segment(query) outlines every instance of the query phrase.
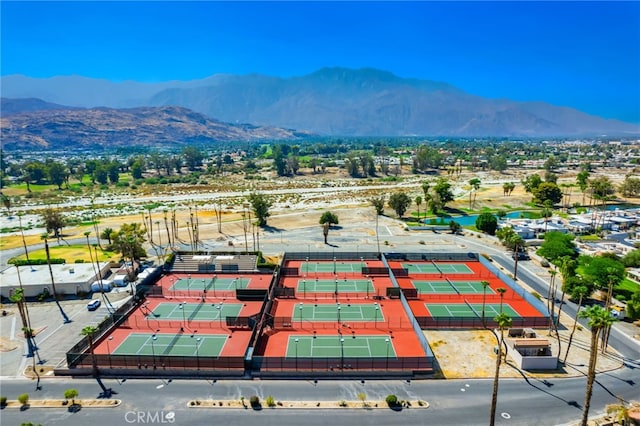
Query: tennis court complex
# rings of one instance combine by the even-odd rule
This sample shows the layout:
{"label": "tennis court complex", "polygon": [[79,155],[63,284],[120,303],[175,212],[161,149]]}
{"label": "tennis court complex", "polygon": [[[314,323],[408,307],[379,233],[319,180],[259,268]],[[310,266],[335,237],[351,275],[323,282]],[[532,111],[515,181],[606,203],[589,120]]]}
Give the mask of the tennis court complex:
{"label": "tennis court complex", "polygon": [[367,322],[384,321],[384,316],[380,307],[377,303],[373,304],[305,304],[301,303],[293,306],[292,320],[299,320],[323,322],[326,321],[360,321]]}
{"label": "tennis court complex", "polygon": [[200,321],[207,321],[216,320],[227,317],[238,317],[244,305],[240,303],[231,303],[227,304],[223,303],[173,303],[167,302],[165,303],[160,303],[150,314],[148,318],[159,320],[177,320]]}
{"label": "tennis court complex", "polygon": [[481,281],[459,281],[443,280],[431,281],[411,280],[413,286],[418,290],[420,294],[482,294],[484,290],[488,294],[494,294],[495,292],[488,286],[484,289]]}
{"label": "tennis court complex", "polygon": [[329,336],[325,335],[321,336],[300,336],[290,335],[288,341],[286,355],[287,358],[319,358],[336,357],[369,358],[373,357],[384,358],[396,358],[396,354],[394,348],[392,340],[389,336],[383,335],[341,335]]}
{"label": "tennis court complex", "polygon": [[300,270],[302,274],[315,273],[321,273],[356,272],[360,273],[366,264],[363,262],[348,262],[340,261],[316,262],[310,261],[312,262],[303,261]]}
{"label": "tennis court complex", "polygon": [[250,278],[224,278],[213,277],[209,278],[182,278],[177,280],[169,289],[178,291],[187,290],[201,291],[206,290],[231,290],[247,288],[250,282]]}
{"label": "tennis court complex", "polygon": [[374,288],[370,280],[362,279],[349,279],[321,280],[316,279],[308,280],[304,279],[298,281],[297,288],[297,292],[313,292],[324,293],[345,292],[374,292]]}
{"label": "tennis court complex", "polygon": [[408,270],[409,273],[440,274],[471,274],[475,273],[464,263],[449,263],[439,262],[433,263],[403,263],[402,267]]}
{"label": "tennis court complex", "polygon": [[[468,304],[464,303],[456,304],[428,304],[424,304],[432,317],[450,317],[461,318],[459,317],[470,318],[475,317],[482,318],[482,304]],[[485,311],[485,318],[493,318],[500,313],[500,304],[485,304],[484,313]],[[507,304],[502,304],[502,311],[513,318],[520,318],[520,315],[512,308]]]}
{"label": "tennis court complex", "polygon": [[219,357],[220,354],[229,336],[225,335],[209,335],[161,334],[131,333],[112,353],[114,355],[132,355],[165,356],[190,356]]}

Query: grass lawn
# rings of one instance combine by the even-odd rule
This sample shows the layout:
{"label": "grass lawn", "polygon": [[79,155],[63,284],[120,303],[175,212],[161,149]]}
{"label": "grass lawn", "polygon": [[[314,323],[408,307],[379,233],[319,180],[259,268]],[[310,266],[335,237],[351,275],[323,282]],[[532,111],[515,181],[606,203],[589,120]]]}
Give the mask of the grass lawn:
{"label": "grass lawn", "polygon": [[[89,262],[91,261],[88,250],[86,245],[68,245],[55,246],[50,243],[50,254],[51,258],[58,258],[65,259],[66,263],[74,263],[76,260],[81,259],[85,262]],[[97,253],[100,262],[120,259],[120,254],[113,252],[105,251],[98,249]],[[46,254],[44,249],[31,251],[29,253],[29,259],[46,259]],[[20,255],[9,260],[9,262],[15,259],[26,259],[25,255]],[[92,250],[91,256],[93,256],[95,262],[95,251]]]}
{"label": "grass lawn", "polygon": [[632,294],[637,291],[640,291],[640,285],[634,282],[627,278],[625,278],[622,282],[615,286],[613,292],[615,298],[619,295],[624,295],[625,300],[629,300]]}

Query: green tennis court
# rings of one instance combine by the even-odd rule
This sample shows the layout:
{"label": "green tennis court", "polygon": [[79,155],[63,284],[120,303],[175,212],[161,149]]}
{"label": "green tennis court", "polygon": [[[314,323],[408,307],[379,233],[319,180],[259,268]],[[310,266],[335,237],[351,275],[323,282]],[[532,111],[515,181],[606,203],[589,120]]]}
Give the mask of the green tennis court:
{"label": "green tennis court", "polygon": [[341,292],[373,292],[374,288],[370,280],[339,279],[335,280],[323,280],[303,279],[298,281],[297,288],[297,292],[308,292],[331,293],[336,291]]}
{"label": "green tennis court", "polygon": [[207,321],[216,320],[227,317],[237,317],[243,308],[243,304],[233,303],[226,304],[224,303],[168,303],[160,303],[151,313],[147,318],[159,320],[178,320],[201,321]]}
{"label": "green tennis court", "polygon": [[361,321],[365,322],[378,321],[384,321],[384,316],[381,308],[377,303],[373,304],[305,304],[301,303],[293,306],[292,320],[319,321],[317,322],[330,321]]}
{"label": "green tennis court", "polygon": [[464,263],[445,263],[438,262],[434,263],[402,263],[403,268],[407,269],[409,273],[417,273],[440,274],[471,274],[475,273]]}
{"label": "green tennis court", "polygon": [[[424,304],[432,317],[482,317],[482,304],[471,304],[469,305],[464,303],[456,304]],[[485,318],[493,318],[500,313],[500,304],[485,304]],[[520,316],[509,304],[503,304],[502,311],[513,318],[519,318]]]}
{"label": "green tennis court", "polygon": [[[449,280],[427,281],[415,280],[411,281],[414,286],[421,294],[483,294],[483,286],[481,281],[453,281]],[[486,289],[486,294],[493,294],[494,292],[488,285]]]}
{"label": "green tennis court", "polygon": [[195,356],[218,357],[222,351],[228,337],[227,335],[211,335],[165,334],[131,333],[127,338],[110,353],[114,355],[136,355],[159,356]]}
{"label": "green tennis court", "polygon": [[356,272],[360,273],[362,271],[362,267],[366,266],[366,262],[348,262],[340,261],[332,262],[334,261],[320,262],[311,262],[303,261],[300,270],[302,274],[315,273],[321,273]]}
{"label": "green tennis court", "polygon": [[383,335],[346,335],[324,336],[297,336],[291,335],[288,340],[286,355],[287,358],[317,358],[336,357],[371,358],[371,357],[384,358],[397,358],[392,340],[389,336]]}
{"label": "green tennis court", "polygon": [[247,288],[250,282],[250,278],[228,278],[211,277],[207,278],[179,278],[170,288],[170,290],[175,290],[180,291],[185,290],[189,291],[218,290],[231,290]]}

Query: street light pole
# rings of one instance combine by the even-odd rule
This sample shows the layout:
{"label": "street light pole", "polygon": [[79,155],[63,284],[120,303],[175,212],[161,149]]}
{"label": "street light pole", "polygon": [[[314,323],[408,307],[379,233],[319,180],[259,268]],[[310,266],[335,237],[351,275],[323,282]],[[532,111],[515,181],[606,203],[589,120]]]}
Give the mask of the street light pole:
{"label": "street light pole", "polygon": [[375,318],[374,322],[376,329],[377,327],[377,322],[378,316],[379,306],[376,302],[375,305]]}
{"label": "street light pole", "polygon": [[299,306],[299,313],[300,329],[302,329],[303,313],[303,303],[300,303]]}
{"label": "street light pole", "polygon": [[341,307],[339,303],[337,305],[337,320],[338,326],[340,326],[341,320],[340,313]]}
{"label": "street light pole", "polygon": [[297,372],[298,370],[298,345],[299,339],[297,338],[295,338],[295,368]]}
{"label": "street light pole", "polygon": [[153,364],[155,370],[156,367],[156,362],[155,353],[154,342],[157,338],[156,334],[154,334],[153,333],[151,342],[152,350]]}
{"label": "street light pole", "polygon": [[340,339],[341,347],[341,363],[340,367],[343,371],[344,369],[344,338],[341,337]]}
{"label": "street light pole", "polygon": [[108,352],[109,364],[110,369],[112,368],[112,364],[110,347],[109,342],[113,340],[113,336],[109,336],[107,340],[107,348]]}
{"label": "street light pole", "polygon": [[387,372],[389,368],[389,348],[390,340],[387,338],[385,338],[386,346],[386,368]]}
{"label": "street light pole", "polygon": [[180,309],[182,310],[183,320],[183,326],[186,327],[186,318],[185,314],[186,302],[182,302],[184,303],[179,304]]}
{"label": "street light pole", "polygon": [[190,297],[190,290],[191,278],[191,274],[189,274],[188,277],[188,291],[187,296]]}
{"label": "street light pole", "polygon": [[[199,370],[200,369],[199,364],[199,345],[201,338],[197,336],[195,344],[196,354],[197,366],[197,370]],[[192,336],[193,338],[193,335]]]}

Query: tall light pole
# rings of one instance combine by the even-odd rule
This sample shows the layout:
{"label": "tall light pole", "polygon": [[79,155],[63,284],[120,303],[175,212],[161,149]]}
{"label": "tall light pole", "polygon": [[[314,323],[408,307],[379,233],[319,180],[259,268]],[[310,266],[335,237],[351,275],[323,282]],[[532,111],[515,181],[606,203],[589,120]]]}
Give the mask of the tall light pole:
{"label": "tall light pole", "polygon": [[390,340],[387,338],[385,338],[386,346],[386,368],[387,372],[389,368],[389,348]]}
{"label": "tall light pole", "polygon": [[186,302],[181,302],[183,303],[179,304],[179,308],[182,310],[183,322],[183,326],[186,327],[186,317],[185,312],[186,306]]}
{"label": "tall light pole", "polygon": [[300,327],[302,330],[303,313],[303,303],[300,303],[299,306]]}
{"label": "tall light pole", "polygon": [[[196,359],[197,361],[197,370],[199,370],[199,345],[201,338],[199,337],[198,336],[195,340]],[[194,336],[195,335],[191,335],[192,339]]]}
{"label": "tall light pole", "polygon": [[113,336],[109,336],[111,337],[108,337],[107,342],[106,340],[107,346],[108,355],[109,363],[109,367],[112,368],[111,354],[109,342],[113,340]]}
{"label": "tall light pole", "polygon": [[376,329],[377,327],[377,323],[378,317],[379,307],[378,303],[374,303],[375,309],[375,317],[374,322]]}
{"label": "tall light pole", "polygon": [[191,278],[191,274],[188,274],[188,291],[187,296],[190,297],[190,290]]}
{"label": "tall light pole", "polygon": [[337,305],[337,320],[338,326],[340,326],[341,320],[340,313],[341,307],[339,303]]}
{"label": "tall light pole", "polygon": [[340,338],[341,350],[341,363],[340,367],[343,371],[344,367],[344,338],[342,337]]}
{"label": "tall light pole", "polygon": [[295,368],[297,372],[298,370],[298,345],[299,339],[297,338],[295,338]]}
{"label": "tall light pole", "polygon": [[306,279],[303,279],[303,295],[306,300]]}
{"label": "tall light pole", "polygon": [[157,338],[156,334],[154,334],[153,333],[151,342],[152,350],[153,364],[155,370],[156,366],[155,351],[154,343]]}

